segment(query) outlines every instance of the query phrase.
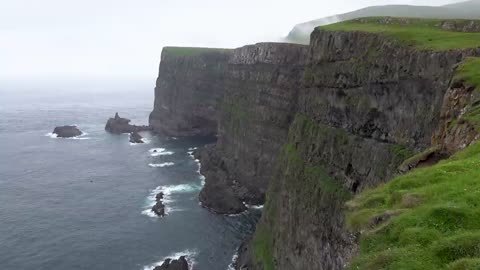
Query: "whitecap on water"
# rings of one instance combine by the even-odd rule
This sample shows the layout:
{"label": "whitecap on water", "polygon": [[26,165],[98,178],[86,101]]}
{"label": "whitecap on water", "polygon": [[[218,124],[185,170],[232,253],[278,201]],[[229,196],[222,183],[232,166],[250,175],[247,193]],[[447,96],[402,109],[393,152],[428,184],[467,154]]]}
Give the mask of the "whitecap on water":
{"label": "whitecap on water", "polygon": [[238,258],[238,254],[237,252],[233,255],[231,263],[228,266],[227,270],[235,270],[234,264],[235,264]]}
{"label": "whitecap on water", "polygon": [[161,167],[159,168],[167,167],[175,165],[175,163],[171,162],[167,162],[163,163],[157,164],[152,163],[148,164],[148,166],[156,168],[154,167]]}
{"label": "whitecap on water", "polygon": [[58,135],[51,132],[44,135],[46,136],[55,139],[61,139],[78,140],[85,140],[92,139],[89,137],[85,137],[89,134],[85,132],[82,132],[82,134],[78,136],[69,138],[63,138],[56,136]]}
{"label": "whitecap on water", "polygon": [[152,157],[168,155],[172,155],[175,153],[171,151],[166,151],[166,149],[164,148],[154,148],[149,150],[150,154]]}
{"label": "whitecap on water", "polygon": [[168,256],[165,257],[157,262],[143,267],[143,270],[152,270],[156,267],[162,265],[166,259],[177,259],[182,256],[185,256],[187,261],[189,265],[189,269],[194,269],[196,262],[197,251],[195,250],[184,250],[186,251],[172,253]]}
{"label": "whitecap on water", "polygon": [[146,200],[144,208],[141,213],[150,217],[158,217],[151,209],[156,203],[156,195],[161,192],[165,195],[162,201],[165,206],[165,214],[167,215],[172,212],[181,211],[183,209],[172,206],[172,204],[175,201],[172,199],[172,195],[186,193],[191,193],[198,192],[201,188],[200,186],[193,184],[182,184],[178,185],[160,186],[152,190]]}
{"label": "whitecap on water", "polygon": [[135,143],[129,142],[131,146],[138,145],[149,144],[150,142],[151,141],[145,138],[142,139],[143,143]]}

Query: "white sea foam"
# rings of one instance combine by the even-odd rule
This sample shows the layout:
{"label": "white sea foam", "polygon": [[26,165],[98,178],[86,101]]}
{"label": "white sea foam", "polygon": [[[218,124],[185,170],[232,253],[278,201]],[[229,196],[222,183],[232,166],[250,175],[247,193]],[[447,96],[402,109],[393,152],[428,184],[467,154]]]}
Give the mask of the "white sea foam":
{"label": "white sea foam", "polygon": [[156,203],[156,195],[161,192],[164,194],[162,201],[165,206],[165,214],[167,215],[172,212],[183,211],[183,209],[172,206],[175,201],[172,199],[172,195],[185,193],[189,193],[198,192],[201,187],[197,185],[191,184],[182,184],[178,185],[160,186],[152,190],[146,200],[142,214],[146,215],[150,217],[158,217],[151,209]]}
{"label": "white sea foam", "polygon": [[166,150],[165,148],[153,148],[148,151],[151,153],[158,152],[162,152]]}
{"label": "white sea foam", "polygon": [[247,208],[251,209],[255,209],[260,210],[264,208],[264,205],[251,205],[245,204]]}
{"label": "white sea foam", "polygon": [[143,270],[152,270],[156,267],[162,265],[165,260],[169,258],[172,259],[177,259],[182,256],[185,256],[187,261],[189,265],[189,269],[193,270],[196,264],[196,260],[197,252],[196,250],[184,250],[186,251],[172,253],[168,256],[164,257],[164,258],[157,262],[143,267]]}
{"label": "white sea foam", "polygon": [[169,167],[175,165],[175,163],[171,162],[166,162],[164,163],[156,164],[152,163],[148,164],[148,166],[156,168],[157,167],[163,168],[164,167]]}
{"label": "white sea foam", "polygon": [[171,151],[166,151],[166,149],[164,148],[154,148],[149,150],[150,154],[152,157],[168,155],[172,155],[175,153]]}
{"label": "white sea foam", "polygon": [[196,147],[192,147],[187,150],[192,151],[199,149]]}
{"label": "white sea foam", "polygon": [[85,140],[92,139],[89,137],[85,137],[89,134],[83,131],[82,134],[78,136],[69,138],[64,138],[58,137],[58,135],[51,132],[44,135],[46,136],[55,139],[62,139],[79,140]]}
{"label": "white sea foam", "polygon": [[142,139],[143,143],[134,143],[130,142],[130,145],[133,145],[131,146],[136,145],[149,144],[151,141],[147,138],[142,138],[141,141]]}
{"label": "white sea foam", "polygon": [[231,263],[228,266],[227,270],[235,270],[234,264],[235,264],[238,258],[238,254],[237,252],[233,255]]}

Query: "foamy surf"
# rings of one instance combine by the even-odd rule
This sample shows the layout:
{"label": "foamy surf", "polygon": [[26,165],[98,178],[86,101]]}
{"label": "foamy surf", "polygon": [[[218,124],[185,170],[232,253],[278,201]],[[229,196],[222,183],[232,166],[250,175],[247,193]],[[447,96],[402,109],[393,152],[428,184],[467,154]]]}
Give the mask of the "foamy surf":
{"label": "foamy surf", "polygon": [[154,168],[160,167],[159,168],[174,166],[176,164],[172,162],[166,162],[164,163],[157,164],[151,163],[147,165]]}
{"label": "foamy surf", "polygon": [[177,259],[182,256],[185,256],[187,261],[189,265],[189,269],[194,269],[196,262],[197,251],[195,250],[185,250],[185,251],[173,253],[168,256],[165,257],[159,261],[149,265],[143,267],[143,270],[152,270],[156,267],[162,265],[166,259]]}
{"label": "foamy surf", "polygon": [[166,149],[164,148],[154,148],[149,150],[150,155],[153,157],[159,156],[172,155],[175,153],[171,151],[166,151]]}
{"label": "foamy surf", "polygon": [[136,145],[150,144],[151,141],[150,140],[146,138],[142,138],[143,143],[135,143],[129,142],[131,146]]}
{"label": "foamy surf", "polygon": [[172,212],[182,211],[183,209],[172,206],[175,201],[172,196],[179,194],[191,193],[198,192],[201,188],[200,186],[193,184],[181,184],[179,185],[160,186],[152,190],[147,198],[142,214],[151,217],[158,217],[151,209],[156,203],[156,195],[161,192],[164,194],[163,200],[162,201],[165,206],[165,214],[167,215]]}
{"label": "foamy surf", "polygon": [[75,137],[65,138],[58,137],[58,135],[51,132],[44,135],[44,136],[49,137],[53,139],[62,139],[79,140],[85,140],[92,139],[89,137],[85,137],[89,134],[87,133],[82,131],[82,134],[78,136]]}
{"label": "foamy surf", "polygon": [[227,270],[235,270],[235,264],[238,258],[238,253],[236,252],[233,256],[231,262],[228,266]]}

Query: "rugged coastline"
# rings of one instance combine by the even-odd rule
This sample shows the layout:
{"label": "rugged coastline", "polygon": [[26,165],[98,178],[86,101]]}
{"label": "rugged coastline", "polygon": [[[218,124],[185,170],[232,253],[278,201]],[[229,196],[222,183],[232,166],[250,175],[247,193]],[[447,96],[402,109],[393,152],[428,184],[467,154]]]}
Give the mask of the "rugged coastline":
{"label": "rugged coastline", "polygon": [[[344,269],[358,251],[358,236],[346,228],[344,210],[346,201],[368,188],[375,187],[393,178],[403,163],[428,149],[437,149],[418,160],[426,163],[434,152],[447,156],[467,146],[478,137],[474,122],[456,120],[465,114],[465,107],[475,108],[474,86],[456,77],[458,67],[470,57],[480,57],[480,48],[427,49],[416,47],[380,33],[336,30],[318,28],[312,33],[310,46],[279,43],[262,43],[233,50],[199,50],[192,54],[192,48],[163,50],[156,92],[155,108],[150,117],[150,124],[156,132],[168,135],[183,136],[213,134],[218,136],[217,143],[197,152],[207,181],[199,197],[205,207],[222,214],[238,213],[246,209],[244,204],[266,204],[262,218],[252,241],[241,246],[237,269]],[[405,20],[356,21],[360,26],[371,23],[408,25]],[[421,162],[406,166],[410,171]],[[178,102],[187,96],[187,102]]]}

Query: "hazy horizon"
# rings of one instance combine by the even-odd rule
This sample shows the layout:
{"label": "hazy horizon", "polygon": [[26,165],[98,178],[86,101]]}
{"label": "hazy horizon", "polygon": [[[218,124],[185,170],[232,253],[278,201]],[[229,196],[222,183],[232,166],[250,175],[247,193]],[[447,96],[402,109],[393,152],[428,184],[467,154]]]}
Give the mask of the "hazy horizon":
{"label": "hazy horizon", "polygon": [[199,2],[191,0],[175,1],[171,0],[159,1],[152,0],[136,1],[99,1],[87,0],[80,2],[53,0],[40,1],[28,0],[17,0],[1,3],[0,8],[0,81],[31,80],[59,80],[138,79],[154,80],[156,76],[162,47],[167,46],[194,46],[231,48],[262,41],[278,41],[288,33],[295,24],[323,17],[351,11],[373,5],[402,4],[438,6],[463,1],[459,0],[383,0],[379,1],[367,0],[349,0],[338,3],[330,1],[298,0],[293,2],[268,0],[260,1],[247,0],[240,3],[216,0]]}

